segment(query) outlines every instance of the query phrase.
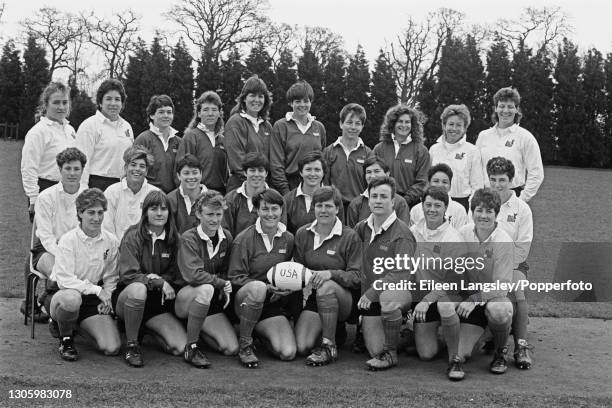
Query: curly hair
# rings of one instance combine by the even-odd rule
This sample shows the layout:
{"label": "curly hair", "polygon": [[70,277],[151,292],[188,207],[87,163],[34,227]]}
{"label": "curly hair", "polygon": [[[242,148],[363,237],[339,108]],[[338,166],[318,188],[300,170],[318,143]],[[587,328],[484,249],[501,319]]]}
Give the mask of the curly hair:
{"label": "curly hair", "polygon": [[498,213],[499,214],[501,206],[501,200],[499,194],[494,190],[490,188],[484,187],[486,188],[479,189],[475,192],[470,203],[470,209],[473,214],[477,206],[481,206],[487,209],[493,209],[497,217]]}
{"label": "curly hair", "polygon": [[515,175],[515,168],[512,162],[506,158],[502,157],[494,157],[489,160],[486,166],[487,176],[496,175],[507,175],[511,182]]}
{"label": "curly hair", "polygon": [[389,109],[385,115],[383,123],[380,130],[380,141],[385,142],[391,142],[395,126],[400,117],[405,114],[409,115],[411,119],[411,134],[412,140],[416,143],[423,143],[423,136],[422,113],[416,109],[403,104],[399,104]]}
{"label": "curly hair", "polygon": [[208,207],[214,209],[218,209],[227,210],[227,204],[225,198],[218,191],[214,190],[208,190],[200,194],[194,204],[194,208],[196,212],[201,212],[204,207]]}
{"label": "curly hair", "polygon": [[59,168],[61,169],[65,163],[78,160],[83,168],[87,162],[87,157],[82,151],[75,147],[70,147],[63,150],[56,155],[56,162]]}
{"label": "curly hair", "polygon": [[99,205],[106,211],[108,207],[108,202],[106,198],[101,190],[97,188],[89,188],[80,193],[77,197],[75,202],[76,206],[78,220],[81,221],[81,217],[78,215],[89,208]]}
{"label": "curly hair", "polygon": [[123,156],[123,160],[125,166],[129,165],[132,161],[139,159],[144,159],[146,163],[147,169],[151,168],[154,163],[154,158],[150,151],[146,147],[142,145],[134,145],[125,150]]}
{"label": "curly hair", "polygon": [[196,128],[201,121],[200,114],[201,109],[202,105],[206,103],[217,106],[219,110],[219,117],[215,123],[214,132],[215,134],[219,134],[223,132],[224,123],[223,116],[223,105],[222,101],[220,97],[216,92],[212,91],[206,91],[195,101],[194,110],[194,114],[185,131]]}
{"label": "curly hair", "polygon": [[244,85],[240,94],[236,99],[236,106],[232,109],[231,114],[238,113],[242,111],[246,112],[246,107],[245,100],[248,94],[262,94],[264,97],[264,104],[262,108],[258,113],[258,117],[267,121],[269,115],[269,111],[272,103],[272,97],[264,81],[256,75],[253,75],[245,81]]}

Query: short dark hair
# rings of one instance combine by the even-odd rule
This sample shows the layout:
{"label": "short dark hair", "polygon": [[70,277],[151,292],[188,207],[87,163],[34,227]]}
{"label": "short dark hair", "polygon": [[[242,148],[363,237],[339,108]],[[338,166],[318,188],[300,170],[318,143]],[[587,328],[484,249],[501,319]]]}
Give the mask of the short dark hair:
{"label": "short dark hair", "polygon": [[350,114],[354,115],[361,120],[362,124],[366,124],[365,123],[367,117],[366,112],[364,107],[359,104],[355,103],[349,103],[343,107],[339,114],[340,120],[343,123]]}
{"label": "short dark hair", "polygon": [[488,176],[495,175],[499,175],[506,174],[511,182],[515,175],[515,168],[512,162],[506,158],[498,156],[490,159],[487,164],[486,169]]}
{"label": "short dark hair", "polygon": [[224,124],[223,117],[223,105],[222,101],[220,97],[216,92],[212,91],[206,91],[196,100],[194,108],[194,114],[192,119],[188,125],[186,130],[196,128],[201,121],[200,116],[200,112],[202,105],[206,103],[218,106],[219,112],[219,117],[216,122],[214,131],[217,134],[222,132]]}
{"label": "short dark hair", "polygon": [[381,177],[377,177],[373,180],[372,180],[368,186],[368,194],[369,194],[372,188],[384,185],[387,185],[391,187],[391,192],[392,198],[395,196],[396,192],[396,183],[393,177],[387,176],[383,176]]}
{"label": "short dark hair", "polygon": [[186,167],[196,168],[202,171],[203,167],[200,161],[193,155],[188,153],[179,160],[176,165],[176,173],[180,173],[183,168]]}
{"label": "short dark hair", "polygon": [[106,198],[101,190],[97,188],[89,188],[80,193],[77,197],[75,202],[77,211],[77,217],[80,223],[81,219],[79,214],[88,209],[97,205],[100,205],[105,212],[107,210],[108,202]]}
{"label": "short dark hair", "polygon": [[69,162],[77,160],[80,161],[82,167],[84,167],[87,162],[87,158],[85,154],[76,147],[70,147],[63,150],[56,155],[56,162],[60,169],[64,166],[63,165]]}
{"label": "short dark hair", "polygon": [[313,206],[319,203],[327,201],[332,200],[337,208],[339,209],[342,204],[342,195],[336,187],[332,186],[321,186],[315,190],[312,196],[312,204]]}
{"label": "short dark hair", "polygon": [[305,154],[298,162],[298,169],[299,173],[301,173],[305,165],[313,162],[318,161],[321,163],[324,176],[326,174],[327,168],[325,161],[320,151],[312,151]]}
{"label": "short dark hair", "polygon": [[269,188],[260,192],[256,194],[252,198],[252,202],[255,208],[259,209],[262,202],[266,202],[270,204],[274,204],[279,205],[284,209],[284,200],[281,194],[277,190]]}
{"label": "short dark hair", "polygon": [[385,173],[389,173],[390,171],[389,166],[381,159],[378,156],[374,155],[369,157],[364,161],[363,168],[363,174],[365,179],[365,177],[366,171],[368,167],[375,165],[373,164],[378,164]]}
{"label": "short dark hair", "polygon": [[214,209],[222,209],[226,211],[227,207],[225,198],[221,194],[221,193],[215,190],[207,190],[199,195],[197,199],[194,204],[194,208],[196,212],[201,212],[203,207],[207,206]]}
{"label": "short dark hair", "polygon": [[123,157],[124,165],[126,166],[133,161],[139,159],[144,159],[146,163],[148,169],[152,167],[154,162],[154,157],[146,147],[142,145],[133,145],[124,151]]}
{"label": "short dark hair", "polygon": [[98,88],[96,94],[96,102],[98,106],[98,109],[100,109],[103,99],[106,94],[111,91],[116,91],[120,94],[122,105],[126,105],[125,104],[127,97],[124,86],[123,86],[122,82],[116,79],[106,79]]}
{"label": "short dark hair", "polygon": [[495,190],[486,187],[481,189],[476,190],[471,200],[470,205],[470,209],[472,213],[475,211],[476,207],[481,206],[488,209],[493,209],[496,215],[498,215],[500,211],[501,205],[501,200],[499,194]]}
{"label": "short dark hair", "polygon": [[314,92],[312,86],[308,82],[304,80],[300,80],[290,86],[286,93],[286,97],[288,104],[295,100],[299,100],[308,99],[311,103],[314,99]]}
{"label": "short dark hair", "polygon": [[168,219],[164,227],[166,234],[167,240],[170,245],[174,245],[176,243],[178,235],[172,213],[170,210],[170,203],[168,197],[160,190],[155,190],[148,193],[144,199],[142,205],[142,209],[141,218],[139,222],[138,233],[140,235],[140,239],[144,239],[148,234],[149,226],[147,212],[150,207],[165,206],[168,210]]}
{"label": "short dark hair", "polygon": [[447,164],[443,163],[438,163],[435,165],[431,166],[428,171],[427,178],[429,183],[434,174],[438,172],[442,172],[446,174],[449,178],[449,182],[452,181],[453,176],[453,172],[451,168]]}
{"label": "short dark hair", "polygon": [[436,200],[443,201],[447,208],[449,204],[449,198],[448,194],[444,188],[436,186],[431,186],[426,188],[421,198],[421,202],[424,203],[427,196],[429,196]]}
{"label": "short dark hair", "polygon": [[152,119],[149,117],[156,113],[157,109],[164,107],[171,107],[174,113],[174,105],[172,99],[167,95],[155,95],[152,96],[146,109],[146,111],[149,121],[152,122]]}
{"label": "short dark hair", "polygon": [[246,172],[250,168],[265,168],[269,172],[269,162],[267,158],[260,152],[251,152],[246,154],[242,163],[242,169]]}

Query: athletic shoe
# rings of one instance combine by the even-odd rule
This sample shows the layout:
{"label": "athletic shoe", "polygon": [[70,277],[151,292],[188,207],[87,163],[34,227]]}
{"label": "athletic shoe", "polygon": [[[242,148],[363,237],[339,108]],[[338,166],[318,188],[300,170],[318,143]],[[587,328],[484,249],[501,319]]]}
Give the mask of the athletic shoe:
{"label": "athletic shoe", "polygon": [[447,372],[448,378],[452,381],[459,381],[465,378],[465,374],[462,365],[463,364],[462,360],[459,356],[455,355],[451,360]]}
{"label": "athletic shoe", "polygon": [[337,360],[337,346],[330,341],[325,338],[322,342],[321,346],[316,348],[306,359],[305,363],[309,366],[321,366],[326,365]]}
{"label": "athletic shoe", "polygon": [[57,322],[51,318],[50,317],[48,323],[49,331],[52,337],[57,338],[59,339],[60,337],[59,327]]}
{"label": "athletic shoe", "polygon": [[495,351],[494,357],[490,365],[490,371],[495,374],[504,374],[507,369],[506,356],[508,351],[508,347],[507,346],[499,348]]}
{"label": "athletic shoe", "polygon": [[[33,320],[38,323],[45,323],[49,319],[49,315],[44,309],[38,302],[37,297],[35,297],[34,319]],[[20,307],[20,312],[24,315],[30,316],[30,308],[25,300],[23,300]]]}
{"label": "athletic shoe", "polygon": [[397,365],[398,362],[397,351],[385,350],[378,355],[371,359],[366,362],[366,364],[369,370],[376,371],[385,370],[393,367]]}
{"label": "athletic shoe", "polygon": [[211,364],[204,353],[201,351],[196,342],[185,345],[184,352],[184,360],[188,363],[192,365],[197,368],[208,368]]}
{"label": "athletic shoe", "polygon": [[366,348],[364,339],[362,331],[360,325],[357,325],[356,331],[355,338],[351,346],[351,349],[353,353],[362,353],[366,351]]}
{"label": "athletic shoe", "polygon": [[348,334],[346,328],[346,323],[344,322],[338,322],[336,329],[335,336],[335,343],[337,347],[342,347],[345,343],[348,336]]}
{"label": "athletic shoe", "polygon": [[74,346],[72,337],[64,337],[60,340],[59,349],[58,349],[61,359],[68,361],[74,361],[78,360],[78,353]]}
{"label": "athletic shoe", "polygon": [[133,367],[142,367],[144,364],[139,344],[137,341],[129,341],[126,348],[125,359],[128,364]]}
{"label": "athletic shoe", "polygon": [[523,339],[519,339],[515,348],[514,355],[515,364],[517,368],[522,369],[530,369],[532,364],[532,360],[530,355],[530,351],[533,350],[533,346],[527,343],[527,341]]}
{"label": "athletic shoe", "polygon": [[250,343],[245,345],[241,345],[239,352],[239,359],[242,365],[248,368],[257,368],[259,364],[259,361],[257,357],[254,352],[255,349],[252,343]]}

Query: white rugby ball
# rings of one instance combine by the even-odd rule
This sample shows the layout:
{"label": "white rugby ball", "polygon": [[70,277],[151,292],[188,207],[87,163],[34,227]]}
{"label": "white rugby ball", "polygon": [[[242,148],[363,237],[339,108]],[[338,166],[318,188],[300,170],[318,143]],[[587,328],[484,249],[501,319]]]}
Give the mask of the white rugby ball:
{"label": "white rugby ball", "polygon": [[303,289],[308,284],[313,272],[301,264],[296,262],[286,261],[288,262],[282,262],[269,269],[267,273],[267,280],[274,286],[283,290],[297,291]]}

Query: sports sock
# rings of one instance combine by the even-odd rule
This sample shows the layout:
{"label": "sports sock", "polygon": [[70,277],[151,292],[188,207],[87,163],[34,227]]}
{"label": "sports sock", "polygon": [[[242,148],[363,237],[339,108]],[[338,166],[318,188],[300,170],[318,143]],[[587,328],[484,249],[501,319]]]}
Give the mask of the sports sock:
{"label": "sports sock", "polygon": [[137,341],[139,332],[143,317],[145,304],[145,300],[134,298],[128,296],[124,304],[124,318],[126,334],[126,339],[128,342],[133,341]]}
{"label": "sports sock", "polygon": [[254,328],[258,322],[262,312],[263,307],[263,303],[255,302],[247,296],[240,306],[240,323],[239,327],[240,345],[247,345],[252,343],[252,333]]}
{"label": "sports sock", "polygon": [[505,347],[507,344],[511,322],[509,320],[507,323],[497,324],[499,323],[489,322],[489,327],[493,336],[494,343],[495,347],[495,350]]}
{"label": "sports sock", "polygon": [[527,339],[528,312],[528,308],[526,300],[518,300],[514,305],[514,313],[512,321],[512,329],[514,340],[515,345],[517,344],[519,339]]}
{"label": "sports sock", "polygon": [[79,311],[69,311],[64,309],[60,303],[55,309],[55,320],[57,321],[60,335],[60,337],[71,337],[72,335],[73,329],[78,319]]}
{"label": "sports sock", "polygon": [[453,314],[452,316],[448,317],[441,317],[442,333],[447,344],[449,360],[454,356],[458,354],[460,331],[460,320],[457,314]]}
{"label": "sports sock", "polygon": [[191,303],[188,310],[187,333],[187,340],[188,344],[194,343],[198,340],[200,331],[208,313],[209,308],[210,304],[203,301],[199,301],[198,299],[194,299]]}
{"label": "sports sock", "polygon": [[399,341],[401,324],[402,320],[402,315],[400,309],[396,309],[390,312],[382,312],[381,315],[382,321],[385,340],[384,341],[384,350],[389,351],[396,351]]}
{"label": "sports sock", "polygon": [[321,319],[322,329],[322,337],[330,340],[335,343],[335,337],[338,317],[339,305],[337,297],[333,294],[329,294],[325,295],[317,295],[316,297],[318,312]]}

